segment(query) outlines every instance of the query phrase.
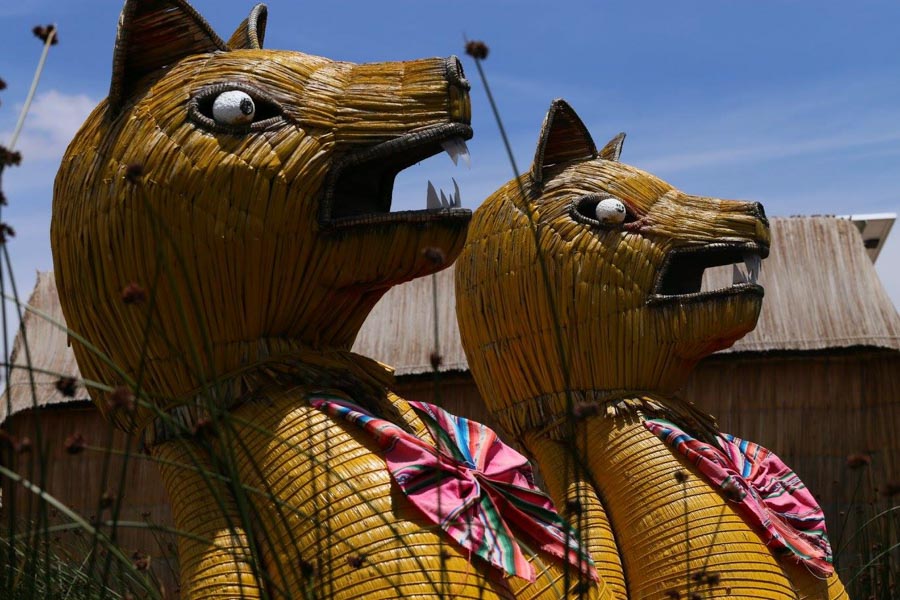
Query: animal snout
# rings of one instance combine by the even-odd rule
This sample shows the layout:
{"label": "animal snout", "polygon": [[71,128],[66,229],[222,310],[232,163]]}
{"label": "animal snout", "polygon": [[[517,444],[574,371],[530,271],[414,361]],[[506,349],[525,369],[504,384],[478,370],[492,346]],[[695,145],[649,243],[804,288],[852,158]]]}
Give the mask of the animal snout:
{"label": "animal snout", "polygon": [[456,86],[461,88],[467,92],[470,90],[470,85],[465,76],[461,61],[454,55],[452,55],[446,59],[447,65],[447,78],[451,86]]}
{"label": "animal snout", "polygon": [[471,107],[469,95],[470,85],[465,76],[461,61],[455,56],[451,56],[446,59],[446,75],[448,82],[449,103],[450,109],[450,115],[453,120],[467,124],[471,123]]}
{"label": "animal snout", "polygon": [[751,205],[751,213],[758,218],[767,226],[770,225],[766,215],[763,204],[759,202],[753,202]]}

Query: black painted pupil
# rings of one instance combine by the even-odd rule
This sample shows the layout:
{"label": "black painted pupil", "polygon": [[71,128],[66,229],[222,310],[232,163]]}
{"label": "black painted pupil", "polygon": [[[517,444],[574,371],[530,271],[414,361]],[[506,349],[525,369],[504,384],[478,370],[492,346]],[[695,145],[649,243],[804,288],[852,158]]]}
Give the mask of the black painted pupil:
{"label": "black painted pupil", "polygon": [[254,111],[254,104],[250,98],[243,98],[240,103],[240,108],[241,112],[245,115],[251,115]]}

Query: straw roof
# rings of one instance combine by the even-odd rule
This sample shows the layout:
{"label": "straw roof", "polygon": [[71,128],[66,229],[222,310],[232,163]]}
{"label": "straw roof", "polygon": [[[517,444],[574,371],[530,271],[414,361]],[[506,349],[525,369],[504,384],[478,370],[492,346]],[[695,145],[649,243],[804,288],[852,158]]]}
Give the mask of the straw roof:
{"label": "straw roof", "polygon": [[[56,383],[62,375],[81,380],[74,354],[68,345],[64,319],[58,298],[53,272],[38,272],[35,288],[28,302],[29,310],[24,311],[23,324],[27,335],[23,338],[21,328],[15,339],[10,358],[12,369],[9,379],[10,394],[8,400],[5,394],[0,403],[0,423],[4,422],[8,414],[14,414],[37,405],[44,406],[76,401],[86,401],[90,398],[82,385],[76,383],[74,397],[66,397],[57,390]],[[32,395],[32,381],[35,386]],[[28,369],[29,363],[34,369]]]}
{"label": "straw roof", "polygon": [[[764,262],[760,279],[767,293],[757,329],[723,353],[740,353],[817,351],[839,348],[867,347],[900,351],[900,317],[878,278],[857,227],[852,221],[830,217],[772,218],[772,245],[770,257]],[[456,325],[453,266],[433,276],[417,279],[387,291],[362,328],[352,349],[393,366],[398,376],[430,373],[432,354],[435,350],[435,296],[437,300],[437,353],[441,358],[440,371],[464,371],[469,369]],[[78,370],[64,332],[41,316],[30,311],[25,316],[32,361],[41,370],[78,377]],[[29,304],[64,324],[52,273],[39,273],[37,284]],[[13,414],[33,406],[27,370],[15,369],[10,379]],[[72,401],[55,390],[56,375],[35,374],[37,404],[42,406]],[[705,285],[719,287],[731,282],[731,267],[711,271]],[[27,364],[20,335],[14,345],[12,364]],[[0,407],[0,423],[7,417],[7,407],[5,399]],[[79,386],[75,399],[87,399],[85,391]]]}
{"label": "straw roof", "polygon": [[[354,351],[377,359],[393,367],[397,375],[421,374],[432,371],[431,356],[436,349],[441,361],[439,371],[469,370],[457,325],[454,276],[456,272],[452,266],[434,275],[417,279],[389,290],[371,313],[361,329],[353,347]],[[437,332],[435,332],[435,304],[437,304]],[[437,333],[437,346],[435,346],[435,333]]]}
{"label": "straw roof", "polygon": [[[900,317],[878,277],[857,226],[853,221],[834,217],[796,217],[772,220],[772,246],[769,258],[763,262],[760,282],[767,291],[757,328],[725,352],[801,351],[856,347],[870,347],[900,350]],[[731,272],[724,274],[719,269],[714,275],[721,286],[723,275],[730,282]]]}
{"label": "straw roof", "polygon": [[[772,241],[770,256],[763,264],[760,280],[767,292],[757,329],[724,352],[762,352],[823,350],[835,348],[864,347],[900,350],[900,317],[877,275],[856,225],[850,220],[827,217],[793,217],[771,219]],[[394,366],[399,375],[425,373],[431,370],[428,358],[432,350],[434,322],[431,278],[424,278],[396,287],[387,293],[365,323],[354,345],[354,350]],[[438,291],[438,324],[443,370],[467,370],[467,363],[457,329],[453,291],[454,270],[452,266],[435,275]],[[731,267],[710,270],[704,286],[723,287],[731,284]]]}

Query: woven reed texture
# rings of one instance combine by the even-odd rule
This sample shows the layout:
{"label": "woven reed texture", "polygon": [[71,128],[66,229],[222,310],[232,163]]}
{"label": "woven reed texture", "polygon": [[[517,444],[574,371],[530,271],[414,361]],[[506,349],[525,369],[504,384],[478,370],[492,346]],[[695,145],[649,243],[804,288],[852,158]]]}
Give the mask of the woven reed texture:
{"label": "woven reed texture", "polygon": [[[56,180],[51,234],[57,283],[68,323],[134,378],[139,370],[164,409],[214,375],[227,373],[257,357],[258,340],[268,337],[291,338],[321,348],[348,348],[370,309],[391,285],[441,268],[422,252],[437,247],[450,261],[461,248],[466,219],[451,218],[364,225],[328,233],[319,222],[320,200],[326,176],[339,157],[421,128],[467,124],[468,97],[451,78],[453,60],[441,59],[355,65],[294,52],[245,49],[196,54],[197,47],[176,45],[178,58],[153,55],[159,77],[121,103],[121,110],[101,102],[68,148]],[[269,104],[281,107],[281,116],[260,131],[212,134],[188,115],[189,101],[209,86],[221,84],[251,87]],[[140,56],[149,40],[132,34],[151,14],[141,7],[136,21],[127,21],[135,2],[127,3],[116,56]],[[122,379],[83,344],[72,344],[84,377],[115,384]],[[154,2],[145,6],[165,10],[165,23],[181,22],[172,35],[181,40],[181,30],[202,31],[193,14],[176,10],[182,3]],[[134,281],[148,292],[143,304],[124,304],[121,290]],[[127,76],[131,59],[116,61],[114,79]],[[150,418],[150,411],[140,410],[135,417],[138,428]],[[140,178],[133,175],[132,165],[140,165]]]}
{"label": "woven reed texture", "polygon": [[[157,446],[153,451],[155,458],[159,459],[163,480],[170,498],[176,527],[183,533],[178,539],[181,593],[183,598],[198,599],[245,598],[249,600],[261,597],[260,584],[251,567],[252,556],[247,535],[242,525],[238,510],[227,486],[209,476],[217,473],[208,455],[200,446],[190,441],[183,440]],[[211,497],[217,500],[211,504]]]}
{"label": "woven reed texture", "polygon": [[[404,408],[401,399],[387,395],[371,361],[346,354],[369,310],[391,285],[437,271],[460,252],[469,212],[446,210],[388,220],[367,204],[385,199],[351,198],[364,209],[353,227],[335,224],[329,199],[337,196],[334,169],[387,164],[382,179],[410,155],[398,154],[412,140],[426,145],[414,155],[420,158],[438,147],[437,129],[467,136],[469,116],[467,87],[455,58],[357,65],[296,53],[253,49],[262,38],[263,11],[251,16],[230,40],[245,49],[227,50],[197,14],[182,2],[127,2],[120,25],[110,103],[99,105],[66,153],[56,181],[52,235],[57,284],[68,324],[140,382],[156,405],[186,427],[181,440],[143,407],[121,426],[147,430],[154,456],[166,461],[163,473],[176,527],[187,534],[180,541],[182,587],[190,598],[233,598],[243,587],[264,588],[274,596],[350,598],[562,598],[581,583],[561,561],[525,548],[538,570],[536,583],[509,578],[468,555],[422,517],[393,486],[378,447],[362,433],[307,406],[307,397],[322,388],[347,392],[338,382],[357,376],[355,401],[379,408]],[[242,129],[215,124],[203,112],[204,96],[230,87],[251,91],[266,111],[279,113]],[[82,344],[73,347],[84,377],[116,384],[122,377]],[[588,598],[612,597],[602,581],[583,590]],[[121,293],[131,281],[145,289],[139,300]],[[123,412],[112,412],[99,393],[94,401],[111,420]],[[152,38],[169,47],[140,54]],[[203,428],[193,407],[203,408],[212,418]],[[390,141],[388,156],[371,149]],[[198,463],[204,474],[182,468]],[[199,403],[217,400],[218,411]]]}
{"label": "woven reed texture", "polygon": [[[756,328],[722,353],[817,351],[864,347],[900,350],[900,317],[885,293],[871,262],[861,254],[862,240],[852,223],[831,217],[771,218],[771,253],[763,263],[760,281],[767,293]],[[432,283],[430,276],[395,286],[382,297],[365,321],[353,345],[354,351],[391,365],[399,377],[431,372],[429,356],[434,348],[433,332]],[[30,346],[32,363],[39,370],[80,377],[75,358],[63,332],[41,316],[27,311],[24,320]],[[440,371],[469,371],[459,334],[456,317],[455,264],[434,275],[438,291],[439,353],[442,359]],[[70,401],[55,391],[54,377],[37,375],[37,392],[33,398],[26,371],[14,370],[10,380],[12,414],[33,407]],[[64,322],[52,272],[40,272],[28,304],[49,315],[58,322]],[[731,279],[731,266],[708,269],[704,279],[704,289],[723,285]],[[20,333],[14,342],[13,364],[25,365],[24,345]],[[463,402],[448,408],[456,414],[464,414],[469,404]],[[731,398],[736,390],[726,385],[721,398]],[[5,421],[6,401],[0,402],[0,422]],[[483,422],[487,415],[483,410],[475,419]],[[79,392],[75,398],[87,398],[87,392]]]}
{"label": "woven reed texture", "polygon": [[526,446],[533,455],[533,459],[540,469],[549,491],[559,506],[565,507],[567,517],[584,534],[584,541],[592,553],[599,575],[609,588],[613,598],[628,598],[627,588],[619,549],[601,498],[592,483],[577,475],[569,452],[560,444],[543,436],[536,436],[528,440]]}
{"label": "woven reed texture", "polygon": [[[393,485],[373,439],[352,424],[336,423],[321,412],[302,404],[308,390],[298,389],[283,392],[262,402],[239,407],[235,412],[236,434],[241,440],[237,461],[242,480],[252,487],[266,490],[272,499],[262,499],[255,507],[261,518],[264,564],[313,565],[311,572],[289,568],[268,573],[279,588],[314,590],[314,597],[345,598],[433,598],[439,596],[457,598],[564,598],[565,568],[558,560],[528,553],[538,577],[532,585],[517,578],[504,578],[480,560],[472,560],[436,527],[427,522]],[[394,397],[392,402],[405,409],[404,417],[421,436],[425,429],[403,402]],[[590,586],[586,597],[611,598],[605,587]],[[571,576],[571,585],[576,585],[578,577]],[[253,424],[239,426],[243,419]]]}
{"label": "woven reed texture", "polygon": [[[661,411],[702,431],[715,425],[698,411],[670,396],[684,384],[697,360],[734,342],[754,327],[762,304],[759,294],[731,293],[699,301],[649,302],[669,254],[680,248],[696,247],[727,240],[769,244],[767,225],[756,204],[686,195],[642,170],[597,157],[596,147],[575,113],[564,102],[556,101],[545,119],[532,171],[500,188],[475,213],[468,241],[457,265],[457,306],[461,337],[484,402],[509,432],[535,455],[546,454],[549,435],[586,465],[585,480],[595,484],[594,493],[606,515],[587,536],[603,540],[609,522],[617,544],[597,552],[619,552],[629,598],[664,598],[688,588],[687,572],[714,571],[729,598],[846,598],[837,576],[821,582],[797,565],[778,561],[744,519],[685,462],[642,426],[639,415],[646,410]],[[588,194],[617,197],[629,207],[629,223],[605,228],[576,214],[575,207]],[[578,411],[567,405],[571,398],[610,398],[625,409],[579,404]],[[677,470],[690,474],[683,491],[674,478]],[[596,557],[605,565],[615,564],[614,558]],[[569,422],[567,429],[549,426]],[[559,497],[561,485],[551,486]]]}

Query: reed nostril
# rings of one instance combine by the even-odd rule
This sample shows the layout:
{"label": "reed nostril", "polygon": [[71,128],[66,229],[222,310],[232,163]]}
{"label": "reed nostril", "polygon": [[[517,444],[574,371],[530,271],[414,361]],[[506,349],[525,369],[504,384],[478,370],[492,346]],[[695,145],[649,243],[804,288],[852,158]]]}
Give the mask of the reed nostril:
{"label": "reed nostril", "polygon": [[465,79],[465,75],[461,61],[455,56],[450,56],[447,60],[447,78],[451,84],[461,87],[466,91],[470,90],[469,82]]}
{"label": "reed nostril", "polygon": [[758,202],[754,202],[753,205],[753,211],[756,216],[767,225],[769,224],[764,208],[763,204]]}

